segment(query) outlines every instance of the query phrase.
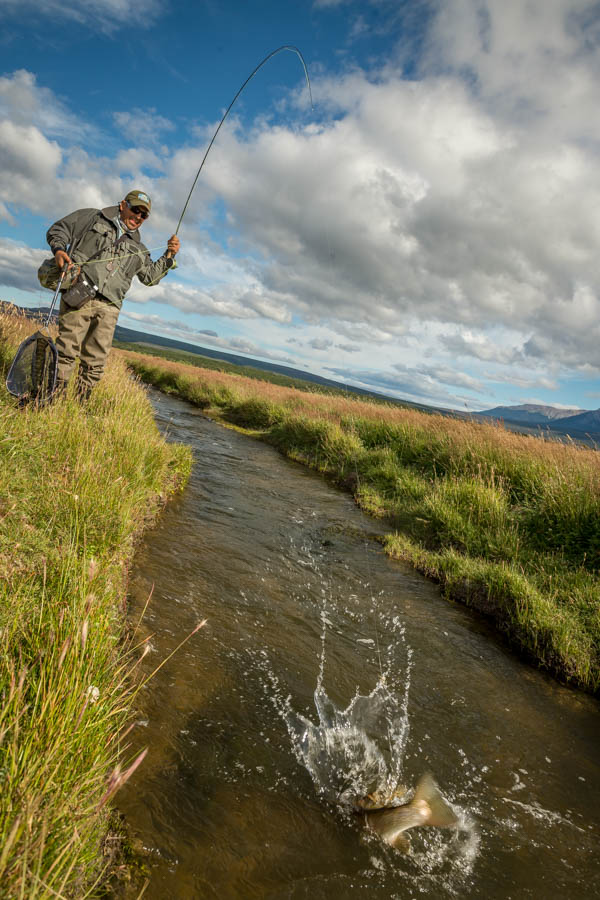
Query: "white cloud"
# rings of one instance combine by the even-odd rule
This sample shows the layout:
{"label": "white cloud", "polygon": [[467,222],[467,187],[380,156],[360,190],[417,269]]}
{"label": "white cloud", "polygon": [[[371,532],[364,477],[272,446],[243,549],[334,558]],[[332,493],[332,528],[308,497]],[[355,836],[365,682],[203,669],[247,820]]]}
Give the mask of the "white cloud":
{"label": "white cloud", "polygon": [[3,163],[0,173],[0,193],[3,199],[0,215],[13,223],[14,219],[4,204],[11,204],[28,207],[34,210],[39,209],[36,187],[42,181],[55,179],[62,160],[61,150],[55,142],[49,141],[33,126],[18,126],[8,120],[0,121],[0,153]]}
{"label": "white cloud", "polygon": [[444,384],[452,385],[480,393],[484,393],[484,387],[481,381],[467,374],[447,366],[433,365],[427,366],[422,364],[412,367],[401,364],[393,364],[393,370],[408,379],[412,374],[423,378],[430,382]]}
{"label": "white cloud", "polygon": [[96,28],[107,34],[112,34],[122,27],[134,25],[139,28],[146,28],[153,24],[164,10],[164,5],[157,0],[72,0],[68,3],[64,3],[59,0],[48,0],[42,5],[36,0],[3,0],[0,12],[0,18],[9,18],[14,15],[21,16],[31,14],[47,18],[52,24],[65,21]]}
{"label": "white cloud", "polygon": [[327,372],[349,384],[380,392],[386,393],[399,398],[409,399],[413,402],[435,405],[444,408],[451,408],[462,407],[472,402],[470,398],[466,399],[460,394],[449,391],[431,377],[419,372],[407,369],[403,375],[369,369],[333,367],[326,367]]}
{"label": "white cloud", "polygon": [[11,74],[0,77],[0,115],[10,120],[13,125],[28,128],[33,126],[48,137],[59,137],[64,140],[77,141],[88,135],[93,135],[95,131],[94,127],[81,121],[68,109],[67,105],[50,90],[38,84],[35,76],[32,72],[22,69]]}
{"label": "white cloud", "polygon": [[174,123],[158,113],[155,108],[142,109],[135,108],[131,110],[115,112],[113,116],[115,123],[123,134],[124,138],[138,146],[144,147],[158,144],[163,138],[165,132],[172,132],[175,128]]}
{"label": "white cloud", "polygon": [[43,260],[49,257],[49,250],[31,248],[6,238],[0,238],[0,283],[31,292],[41,290],[37,277],[37,271]]}
{"label": "white cloud", "polygon": [[525,2],[507,2],[503,0],[444,0],[440,5],[429,36],[430,51],[425,70],[450,71],[455,74],[470,70],[475,80],[477,93],[494,114],[524,127],[534,138],[551,133],[554,138],[571,140],[574,136],[600,136],[600,125],[595,117],[587,117],[595,101],[600,63],[597,51],[600,35],[597,1],[593,0],[529,0]]}
{"label": "white cloud", "polygon": [[462,331],[440,336],[439,340],[441,345],[452,355],[460,357],[473,357],[484,362],[494,362],[504,366],[524,361],[524,355],[522,349],[511,346],[502,346],[497,340],[493,340],[485,334],[475,334],[466,329]]}

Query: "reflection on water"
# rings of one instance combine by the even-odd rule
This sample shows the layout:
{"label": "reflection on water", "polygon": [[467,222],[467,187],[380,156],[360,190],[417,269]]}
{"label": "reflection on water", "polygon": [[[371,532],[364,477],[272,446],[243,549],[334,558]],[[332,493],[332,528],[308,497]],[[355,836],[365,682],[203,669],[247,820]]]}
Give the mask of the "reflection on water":
{"label": "reflection on water", "polygon": [[[157,675],[142,694],[135,747],[150,747],[144,765],[119,795],[121,809],[147,849],[152,877],[144,898],[285,898],[394,897],[568,898],[600,896],[600,875],[597,857],[600,800],[598,746],[600,735],[597,701],[565,689],[515,660],[471,613],[440,600],[438,589],[401,565],[387,559],[372,538],[379,525],[360,514],[349,497],[328,487],[319,477],[279,457],[271,448],[219,427],[179,401],[157,397],[157,414],[175,438],[193,444],[196,462],[186,494],[172,502],[138,554],[131,582],[132,619],[140,612],[153,585],[155,591],[143,626],[151,633],[154,651],[144,662],[150,672],[204,616],[209,622]],[[407,857],[367,834],[350,810],[353,795],[378,787],[411,789],[425,769],[431,771],[461,820],[456,830],[412,829],[412,852]]]}

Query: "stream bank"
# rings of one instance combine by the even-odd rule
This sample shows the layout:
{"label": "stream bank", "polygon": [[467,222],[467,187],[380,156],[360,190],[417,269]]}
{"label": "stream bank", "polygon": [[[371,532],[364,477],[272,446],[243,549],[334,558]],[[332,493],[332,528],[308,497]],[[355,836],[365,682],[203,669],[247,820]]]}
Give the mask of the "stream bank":
{"label": "stream bank", "polygon": [[[135,668],[140,650],[124,636],[126,575],[142,531],[155,521],[168,496],[184,484],[191,461],[185,447],[167,444],[159,434],[148,399],[116,358],[88,405],[80,405],[71,394],[46,407],[18,407],[4,388],[0,388],[0,659],[0,897],[9,898],[82,897],[101,878],[108,862],[103,853],[110,801],[133,759],[123,735],[129,720],[135,684],[127,675]],[[0,315],[0,365],[6,370],[16,347],[34,328],[24,317]]]}

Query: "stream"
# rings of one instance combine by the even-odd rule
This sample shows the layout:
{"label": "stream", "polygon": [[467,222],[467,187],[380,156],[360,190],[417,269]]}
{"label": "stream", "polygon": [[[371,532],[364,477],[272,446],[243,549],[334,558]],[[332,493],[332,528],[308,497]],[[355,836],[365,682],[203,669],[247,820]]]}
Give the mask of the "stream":
{"label": "stream", "polygon": [[[118,795],[118,807],[144,847],[149,873],[145,900],[225,898],[463,898],[600,898],[600,721],[598,700],[562,686],[514,657],[479,615],[441,599],[438,587],[403,564],[388,559],[377,540],[384,526],[361,513],[350,497],[313,472],[280,456],[273,448],[215,423],[187,403],[150,391],[159,425],[172,439],[192,445],[195,462],[187,489],[170,503],[137,552],[129,592],[131,622],[138,621],[151,594],[140,632],[150,636],[151,651],[140,664],[147,675],[206,617],[207,623],[161,668],[140,694],[130,753],[149,747],[144,763]],[[375,789],[397,791],[406,800],[425,772],[431,772],[458,820],[455,828],[411,828],[409,852],[394,849],[364,826],[364,817],[353,811],[353,801]]]}

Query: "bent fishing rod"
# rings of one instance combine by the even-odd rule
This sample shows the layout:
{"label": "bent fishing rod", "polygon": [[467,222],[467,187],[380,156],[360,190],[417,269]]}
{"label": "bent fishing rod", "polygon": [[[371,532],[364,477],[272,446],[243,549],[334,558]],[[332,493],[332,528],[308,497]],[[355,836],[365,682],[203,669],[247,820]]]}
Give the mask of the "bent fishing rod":
{"label": "bent fishing rod", "polygon": [[[311,85],[307,67],[301,51],[293,45],[282,45],[265,56],[246,79],[240,87],[231,101],[220,121],[208,145],[196,174],[179,219],[175,232],[177,236],[192,195],[203,167],[220,130],[233,106],[245,88],[263,66],[273,57],[283,51],[289,51],[295,53],[302,63],[310,99],[311,107],[314,111]],[[137,251],[132,251],[119,257],[113,256],[95,260],[100,263],[109,262],[118,258],[122,259],[131,255],[136,255]]]}
{"label": "bent fishing rod", "polygon": [[303,67],[309,93],[311,108],[314,109],[311,86],[307,68],[304,58],[300,50],[293,45],[283,45],[268,54],[255,68],[242,84],[230,103],[220,121],[217,128],[212,137],[198,169],[181,214],[174,234],[177,235],[200,174],[209,153],[218,134],[230,111],[240,95],[248,84],[267,61],[282,51],[289,51],[295,53],[299,58]]}

